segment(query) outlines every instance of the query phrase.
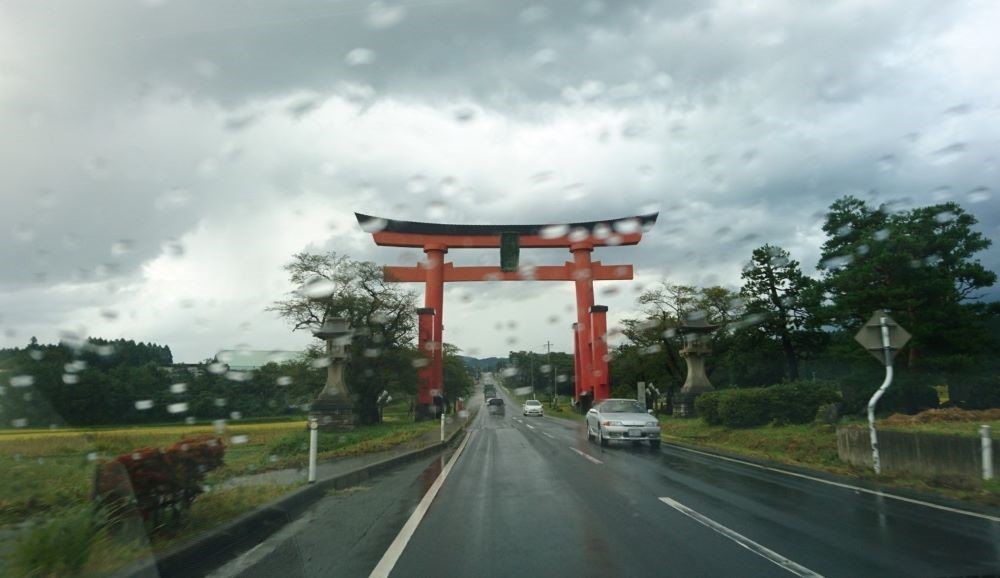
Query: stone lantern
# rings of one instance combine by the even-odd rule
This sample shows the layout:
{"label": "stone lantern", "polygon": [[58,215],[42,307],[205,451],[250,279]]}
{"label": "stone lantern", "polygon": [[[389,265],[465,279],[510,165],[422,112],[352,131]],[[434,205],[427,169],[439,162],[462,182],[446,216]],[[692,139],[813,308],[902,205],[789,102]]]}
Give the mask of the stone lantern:
{"label": "stone lantern", "polygon": [[711,324],[701,317],[687,318],[680,327],[679,331],[684,338],[685,347],[680,351],[680,355],[685,359],[688,369],[686,381],[680,391],[674,397],[673,415],[680,417],[695,417],[694,403],[699,395],[715,390],[707,376],[705,369],[705,359],[711,353],[710,334],[719,327]]}
{"label": "stone lantern", "polygon": [[328,317],[321,327],[313,331],[314,336],[326,342],[326,350],[329,361],[325,386],[311,406],[309,416],[310,420],[316,419],[321,431],[344,431],[354,429],[358,423],[358,417],[354,410],[354,405],[344,379],[344,366],[347,355],[345,349],[350,342],[353,332],[347,320],[340,317]]}

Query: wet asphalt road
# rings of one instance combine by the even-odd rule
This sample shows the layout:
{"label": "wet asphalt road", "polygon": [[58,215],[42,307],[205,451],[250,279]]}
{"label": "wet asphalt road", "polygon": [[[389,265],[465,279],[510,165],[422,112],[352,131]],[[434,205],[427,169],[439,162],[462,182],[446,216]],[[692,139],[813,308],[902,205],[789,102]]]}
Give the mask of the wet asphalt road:
{"label": "wet asphalt road", "polygon": [[[506,417],[480,412],[461,456],[393,568],[391,576],[777,576],[800,575],[849,576],[962,576],[1000,573],[1000,522],[930,508],[676,449],[621,446],[605,448],[587,441],[581,423],[552,418],[525,418],[509,400]],[[444,462],[438,461],[407,466],[371,482],[365,489],[329,497],[242,562],[218,576],[365,576],[375,566]]]}

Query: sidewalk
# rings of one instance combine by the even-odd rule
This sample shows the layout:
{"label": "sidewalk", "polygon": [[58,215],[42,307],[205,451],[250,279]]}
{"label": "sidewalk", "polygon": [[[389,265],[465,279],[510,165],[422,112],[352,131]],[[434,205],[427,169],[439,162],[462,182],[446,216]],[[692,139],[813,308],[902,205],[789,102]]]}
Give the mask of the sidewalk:
{"label": "sidewalk", "polygon": [[[381,461],[436,444],[441,442],[440,428],[438,428],[387,450],[358,455],[342,457],[318,462],[316,476],[317,481],[329,479]],[[307,482],[308,468],[287,468],[231,478],[218,485],[215,489],[222,490],[245,486],[264,485],[291,485]],[[445,429],[445,440],[450,439],[452,434],[475,416],[472,409],[469,419],[454,415],[446,416]]]}

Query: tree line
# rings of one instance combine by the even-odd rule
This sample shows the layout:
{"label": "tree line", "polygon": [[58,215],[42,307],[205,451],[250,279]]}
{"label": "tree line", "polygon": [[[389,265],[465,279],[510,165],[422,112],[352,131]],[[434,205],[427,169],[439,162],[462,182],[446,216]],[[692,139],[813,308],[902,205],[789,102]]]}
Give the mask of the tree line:
{"label": "tree line", "polygon": [[709,377],[717,388],[762,386],[802,380],[828,380],[841,388],[848,411],[858,410],[880,381],[881,367],[854,341],[853,336],[876,309],[884,309],[914,337],[896,361],[898,380],[885,406],[902,411],[916,411],[939,403],[933,386],[951,386],[954,391],[999,391],[997,354],[1000,350],[1000,304],[982,302],[982,291],[996,283],[996,274],[984,267],[975,256],[992,244],[974,227],[978,221],[957,204],[950,202],[904,210],[870,204],[849,195],[836,200],[826,213],[822,229],[826,235],[815,277],[804,274],[798,261],[786,249],[768,243],[753,250],[741,276],[741,288],[699,287],[665,281],[639,295],[642,316],[624,321],[622,329],[626,342],[612,350],[611,374],[617,395],[634,394],[636,381],[652,382],[671,397],[685,381],[686,366],[681,357],[683,322],[698,316],[719,327],[712,336],[713,353],[708,360]]}

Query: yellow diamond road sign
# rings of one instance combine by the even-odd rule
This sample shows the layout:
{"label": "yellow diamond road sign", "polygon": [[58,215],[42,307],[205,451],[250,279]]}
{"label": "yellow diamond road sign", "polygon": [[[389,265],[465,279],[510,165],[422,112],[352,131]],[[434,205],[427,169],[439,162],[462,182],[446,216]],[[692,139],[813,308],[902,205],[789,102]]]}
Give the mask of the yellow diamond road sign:
{"label": "yellow diamond road sign", "polygon": [[885,318],[889,336],[890,362],[894,359],[899,350],[903,348],[912,336],[901,327],[884,311],[876,311],[855,336],[855,340],[860,344],[879,361],[884,363],[885,361],[881,330],[881,319]]}

